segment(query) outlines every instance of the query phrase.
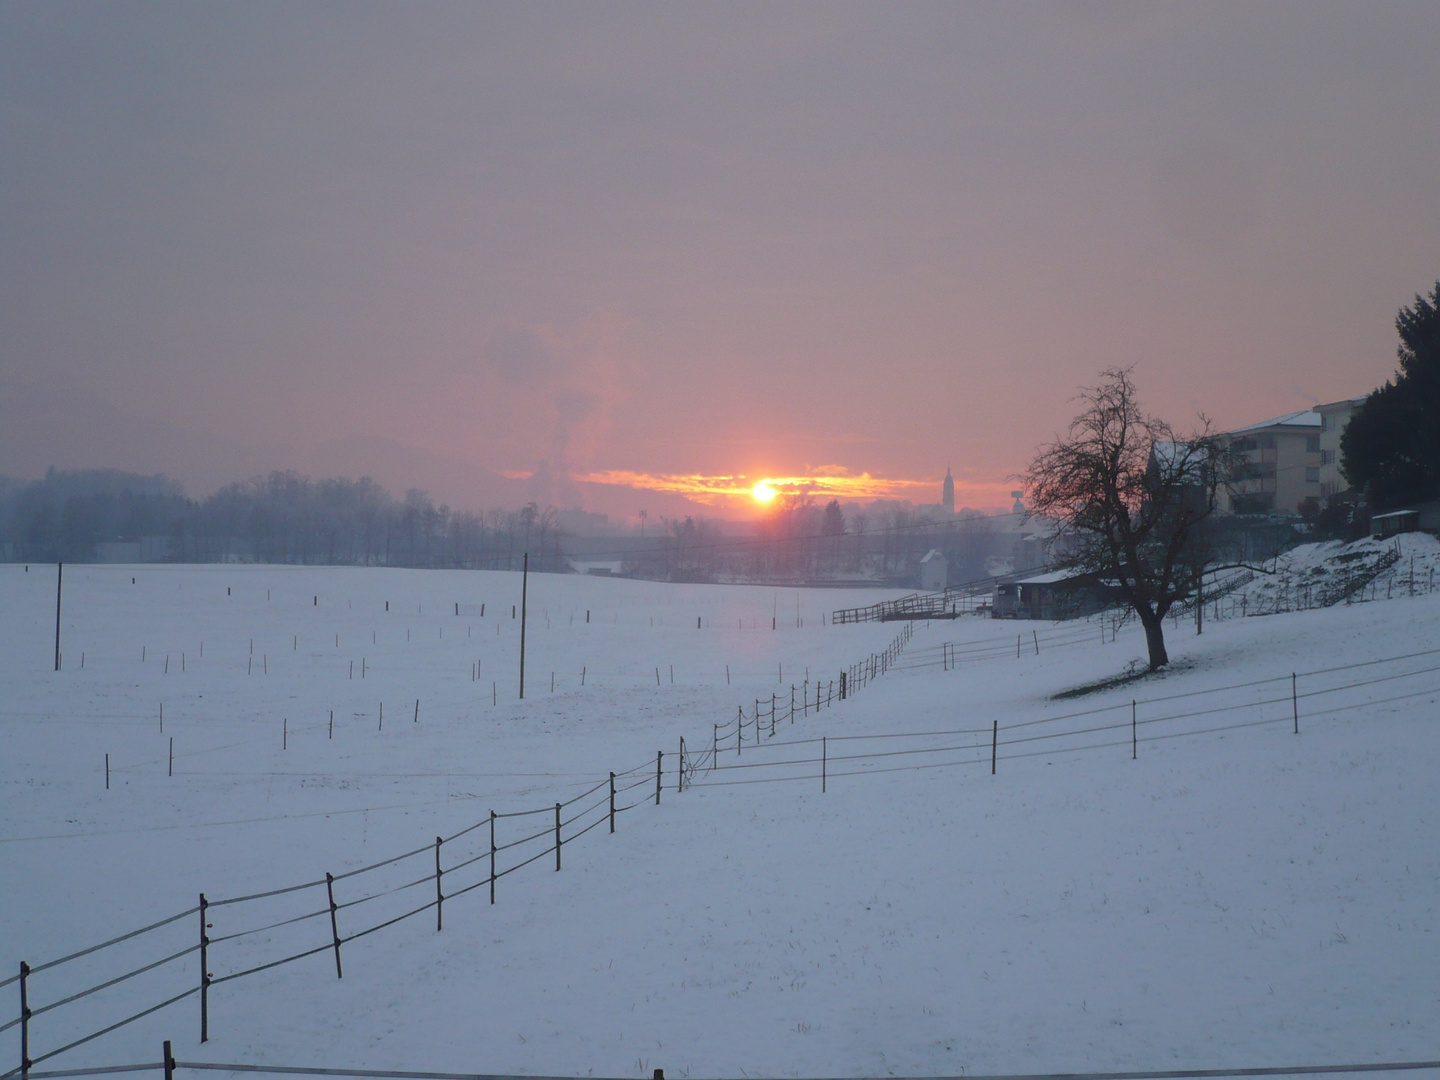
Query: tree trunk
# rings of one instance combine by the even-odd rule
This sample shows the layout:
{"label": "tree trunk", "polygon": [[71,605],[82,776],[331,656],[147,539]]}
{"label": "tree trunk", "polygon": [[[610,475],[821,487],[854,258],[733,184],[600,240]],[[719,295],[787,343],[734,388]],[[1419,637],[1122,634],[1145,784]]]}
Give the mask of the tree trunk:
{"label": "tree trunk", "polygon": [[1145,631],[1146,641],[1149,657],[1149,666],[1151,670],[1155,670],[1167,664],[1168,658],[1163,635],[1163,617],[1142,616],[1141,621]]}

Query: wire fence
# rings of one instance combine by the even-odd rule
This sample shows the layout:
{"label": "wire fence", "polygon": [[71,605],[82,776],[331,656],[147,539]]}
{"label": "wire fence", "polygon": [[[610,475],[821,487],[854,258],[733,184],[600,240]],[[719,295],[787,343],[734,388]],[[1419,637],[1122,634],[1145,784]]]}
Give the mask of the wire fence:
{"label": "wire fence", "polygon": [[[19,1027],[19,1066],[0,1075],[38,1077],[34,1067],[191,997],[198,997],[200,1042],[209,1040],[209,989],[327,953],[343,979],[344,945],[433,911],[437,931],[443,929],[445,903],[484,889],[493,905],[500,880],[544,859],[562,870],[564,848],[603,825],[613,834],[618,816],[649,802],[659,805],[665,783],[665,754],[653,758],[603,778],[565,801],[483,817],[454,833],[363,866],[253,893],[211,900],[201,893],[196,904],[149,924],[39,964],[20,963],[18,974],[0,980],[0,989],[18,983],[19,1015],[0,1025],[0,1033]],[[999,720],[936,730],[792,737],[795,720],[834,707],[888,672],[958,664],[1010,653],[1008,642],[947,642],[907,657],[913,622],[884,649],[842,670],[837,679],[805,684],[785,699],[757,700],[726,723],[713,725],[710,747],[693,754],[682,737],[672,774],[675,789],[818,780],[824,792],[831,778],[986,765],[996,774],[1000,761],[1129,748],[1134,759],[1143,743],[1287,724],[1299,735],[1302,715],[1307,722],[1440,693],[1440,649],[1087,708],[999,725]],[[1063,626],[1030,634],[1032,651],[1094,642],[1095,627]],[[85,959],[84,972],[113,957],[113,968],[70,986],[48,974]],[[146,1000],[146,1007],[116,1018],[114,989],[124,984],[130,1001]],[[32,1053],[32,1037],[45,1037],[45,1048]]]}
{"label": "wire fence", "polygon": [[1002,724],[998,719],[937,730],[785,737],[761,741],[748,756],[719,754],[686,780],[686,787],[712,787],[781,782],[819,783],[823,792],[833,778],[944,768],[987,767],[993,776],[1003,760],[1129,749],[1134,760],[1143,744],[1264,727],[1285,727],[1298,736],[1302,720],[1309,723],[1379,706],[1440,695],[1440,650],[1428,650],[1392,657],[1096,706]]}
{"label": "wire fence", "polygon": [[[144,1072],[163,1072],[165,1080],[172,1080],[180,1070],[290,1076],[324,1076],[370,1078],[381,1080],[517,1080],[513,1075],[406,1070],[179,1061],[174,1058],[169,1040],[163,1043],[160,1061],[77,1070],[36,1071],[29,1074],[33,1080],[59,1080],[73,1077]],[[927,1080],[1217,1080],[1225,1078],[1359,1074],[1440,1069],[1440,1059],[1337,1064],[1079,1072],[1036,1074],[968,1074],[952,1077],[932,1077]],[[530,1076],[526,1080],[582,1080],[563,1076]],[[665,1080],[663,1068],[653,1070],[653,1080]],[[617,1078],[588,1077],[584,1080],[621,1080]]]}
{"label": "wire fence", "polygon": [[[485,888],[495,904],[498,882],[527,866],[551,858],[560,871],[564,848],[604,824],[614,833],[618,817],[649,801],[658,805],[663,791],[665,755],[658,751],[654,758],[608,776],[567,800],[531,809],[492,813],[449,836],[360,867],[256,893],[213,899],[201,893],[196,904],[137,929],[36,965],[21,961],[17,974],[0,980],[0,989],[18,983],[19,1015],[0,1025],[0,1033],[19,1027],[19,1063],[0,1077],[37,1076],[34,1067],[187,999],[198,998],[200,1042],[209,1038],[210,991],[213,987],[324,954],[332,957],[337,978],[343,976],[344,945],[433,911],[436,930],[442,930],[446,903]],[[83,959],[79,986],[64,974]],[[124,985],[124,996],[106,993]],[[131,1004],[117,1016],[116,1009],[123,1001]],[[180,933],[190,940],[175,948]]]}
{"label": "wire fence", "polygon": [[[569,799],[546,806],[489,815],[449,836],[361,867],[255,893],[213,900],[200,893],[197,904],[138,929],[36,966],[21,961],[18,974],[0,981],[0,988],[19,983],[19,1012],[0,1032],[20,1027],[19,1065],[0,1076],[32,1075],[33,1067],[182,1001],[198,996],[200,1042],[209,1040],[209,991],[213,987],[329,953],[338,979],[343,977],[343,945],[433,911],[438,932],[443,928],[444,903],[485,888],[495,904],[498,882],[528,866],[553,857],[556,872],[562,868],[564,847],[604,824],[613,834],[618,816],[651,801],[659,805],[665,781],[664,752],[653,759],[602,779]],[[713,765],[720,746],[758,740],[768,720],[768,737],[774,737],[780,717],[789,720],[845,699],[891,669],[914,634],[911,624],[886,647],[841,672],[838,679],[815,685],[813,701],[808,679],[797,706],[793,689],[785,713],[774,695],[767,714],[758,700],[748,718],[743,707],[728,725],[716,725],[711,750],[694,758],[681,738],[674,772],[677,792],[702,768]],[[138,941],[143,943],[115,956],[116,967],[67,992],[58,988],[44,1005],[32,1005],[33,994],[51,990],[50,980],[34,978],[83,958],[92,958]],[[103,993],[127,982],[132,998],[149,994],[147,1007],[117,1019],[104,1008],[117,1003]],[[43,1016],[93,999],[102,1008],[71,1014],[72,1024],[32,1024]],[[190,920],[190,937],[186,943],[154,938]],[[52,1035],[52,1043],[32,1054],[32,1035]],[[158,972],[160,977],[139,985],[130,981]],[[63,1030],[86,1032],[66,1039]]]}
{"label": "wire fence", "polygon": [[764,740],[774,738],[783,726],[793,725],[796,719],[831,708],[860,692],[873,681],[895,668],[914,634],[914,623],[908,623],[887,647],[842,670],[834,680],[807,680],[800,684],[792,684],[786,696],[773,692],[768,700],[756,698],[748,711],[744,705],[737,706],[735,717],[723,723],[712,723],[712,738],[708,748],[697,754],[681,749],[682,778],[711,765],[732,750],[740,757],[746,745],[757,746]]}

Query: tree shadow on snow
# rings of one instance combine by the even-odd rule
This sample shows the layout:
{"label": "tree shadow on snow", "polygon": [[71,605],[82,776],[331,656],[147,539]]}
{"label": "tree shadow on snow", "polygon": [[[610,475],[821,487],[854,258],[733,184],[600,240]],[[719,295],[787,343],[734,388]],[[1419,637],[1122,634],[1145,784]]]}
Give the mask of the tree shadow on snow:
{"label": "tree shadow on snow", "polygon": [[1185,660],[1173,661],[1157,670],[1150,670],[1143,659],[1136,658],[1131,660],[1121,674],[1070,688],[1051,695],[1051,700],[1070,700],[1135,684],[1159,681],[1173,675],[1187,673],[1198,666],[1195,660]]}

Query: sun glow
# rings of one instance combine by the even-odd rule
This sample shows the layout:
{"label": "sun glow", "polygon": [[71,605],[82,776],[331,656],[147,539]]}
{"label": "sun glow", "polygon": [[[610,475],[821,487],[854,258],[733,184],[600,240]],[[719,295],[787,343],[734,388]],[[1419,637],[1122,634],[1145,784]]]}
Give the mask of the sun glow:
{"label": "sun glow", "polygon": [[[656,474],[625,470],[606,470],[575,475],[573,479],[586,483],[621,486],[680,495],[701,504],[722,506],[744,504],[751,509],[769,509],[777,505],[780,496],[811,497],[821,503],[835,497],[842,500],[919,499],[927,501],[940,491],[940,478],[912,479],[877,477],[864,472],[853,474],[838,466],[821,466],[807,476],[793,477],[766,476],[753,481],[745,475]],[[972,483],[961,477],[956,482],[957,498],[984,506],[1009,506],[1005,495],[1013,485],[1008,482],[977,481]]]}

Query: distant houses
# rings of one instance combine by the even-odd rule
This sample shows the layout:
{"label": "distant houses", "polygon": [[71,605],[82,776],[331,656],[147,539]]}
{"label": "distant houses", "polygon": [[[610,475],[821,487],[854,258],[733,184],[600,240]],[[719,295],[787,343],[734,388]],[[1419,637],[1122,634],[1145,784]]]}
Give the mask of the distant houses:
{"label": "distant houses", "polygon": [[919,588],[925,591],[941,591],[947,587],[948,560],[939,549],[932,549],[920,559],[919,572]]}

